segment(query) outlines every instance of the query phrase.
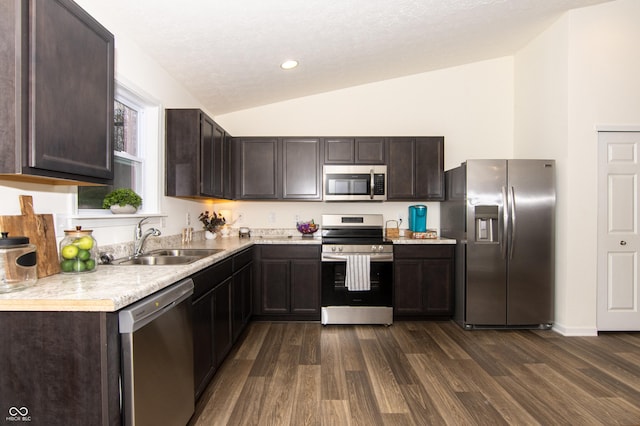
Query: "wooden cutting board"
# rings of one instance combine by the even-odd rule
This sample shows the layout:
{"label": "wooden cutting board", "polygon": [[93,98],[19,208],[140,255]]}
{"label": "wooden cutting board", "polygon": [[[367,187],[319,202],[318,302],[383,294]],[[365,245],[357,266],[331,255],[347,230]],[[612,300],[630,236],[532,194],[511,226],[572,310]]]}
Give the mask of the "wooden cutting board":
{"label": "wooden cutting board", "polygon": [[37,252],[37,272],[38,278],[49,276],[60,272],[59,262],[53,217],[51,214],[34,214],[32,196],[19,195],[22,216],[0,216],[0,232],[9,232],[9,236],[25,236],[29,238],[30,242],[36,246]]}

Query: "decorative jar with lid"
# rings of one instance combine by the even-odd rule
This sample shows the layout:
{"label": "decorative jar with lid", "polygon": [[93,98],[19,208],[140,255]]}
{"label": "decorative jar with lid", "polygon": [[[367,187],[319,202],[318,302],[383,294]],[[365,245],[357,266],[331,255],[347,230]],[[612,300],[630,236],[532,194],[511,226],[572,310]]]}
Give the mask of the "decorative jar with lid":
{"label": "decorative jar with lid", "polygon": [[92,230],[82,230],[80,226],[76,226],[76,230],[64,230],[65,236],[60,243],[59,257],[60,259],[60,266],[62,273],[81,273],[92,272],[97,269],[98,261],[98,246],[96,241],[92,235]]}

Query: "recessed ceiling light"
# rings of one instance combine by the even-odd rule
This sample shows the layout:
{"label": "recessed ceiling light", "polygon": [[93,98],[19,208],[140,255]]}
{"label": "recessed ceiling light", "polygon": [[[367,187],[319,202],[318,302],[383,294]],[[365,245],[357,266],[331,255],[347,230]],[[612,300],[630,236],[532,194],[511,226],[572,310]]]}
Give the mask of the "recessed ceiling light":
{"label": "recessed ceiling light", "polygon": [[287,70],[292,69],[298,66],[298,61],[294,60],[287,60],[282,63],[281,66],[282,69]]}

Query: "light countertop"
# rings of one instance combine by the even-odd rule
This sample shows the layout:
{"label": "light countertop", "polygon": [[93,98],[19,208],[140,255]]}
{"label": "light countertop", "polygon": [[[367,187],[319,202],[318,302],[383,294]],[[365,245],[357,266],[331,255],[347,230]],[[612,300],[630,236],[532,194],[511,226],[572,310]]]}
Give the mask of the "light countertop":
{"label": "light countertop", "polygon": [[[189,244],[190,248],[224,249],[224,251],[207,257],[186,265],[147,266],[139,265],[118,266],[108,265],[100,265],[95,272],[80,274],[58,274],[39,279],[34,286],[15,292],[0,294],[0,311],[79,311],[112,312],[116,311],[255,244],[321,244],[321,238],[269,236],[242,238],[234,237],[200,241]],[[454,239],[414,240],[399,238],[393,240],[393,244],[456,244]]]}

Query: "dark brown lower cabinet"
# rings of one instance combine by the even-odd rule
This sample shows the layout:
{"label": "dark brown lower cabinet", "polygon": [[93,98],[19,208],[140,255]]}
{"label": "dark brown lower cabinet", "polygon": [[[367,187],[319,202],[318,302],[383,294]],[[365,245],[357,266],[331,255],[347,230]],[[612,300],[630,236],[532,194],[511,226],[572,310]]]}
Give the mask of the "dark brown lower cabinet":
{"label": "dark brown lower cabinet", "polygon": [[259,318],[270,319],[320,320],[320,282],[321,278],[320,245],[264,245],[258,247],[257,261],[258,281],[254,288],[254,300],[258,301],[254,306],[254,315]]}
{"label": "dark brown lower cabinet", "polygon": [[251,298],[253,249],[249,248],[231,257],[213,265],[193,275],[194,285],[193,307],[194,343],[194,383],[196,400],[201,395],[248,322],[251,315]]}
{"label": "dark brown lower cabinet", "polygon": [[[120,370],[120,349],[117,313],[93,312],[0,312],[0,402],[1,420],[7,418],[7,424],[62,425],[121,425],[119,384]],[[9,419],[18,416],[19,420]]]}
{"label": "dark brown lower cabinet", "polygon": [[198,398],[213,376],[218,366],[224,358],[231,342],[229,296],[233,270],[233,263],[231,257],[219,263],[213,265],[193,275],[194,287],[193,308],[194,374],[195,397]]}
{"label": "dark brown lower cabinet", "polygon": [[250,320],[252,312],[252,297],[253,259],[254,249],[250,248],[233,257],[233,267],[234,271],[232,285],[232,331],[234,343],[236,341]]}
{"label": "dark brown lower cabinet", "polygon": [[454,306],[454,245],[431,245],[409,244],[407,245],[395,245],[394,250],[394,318],[401,319],[416,319],[423,318],[452,317]]}

